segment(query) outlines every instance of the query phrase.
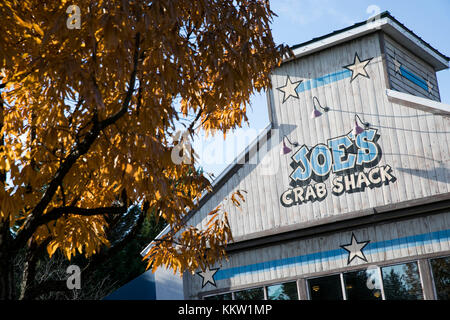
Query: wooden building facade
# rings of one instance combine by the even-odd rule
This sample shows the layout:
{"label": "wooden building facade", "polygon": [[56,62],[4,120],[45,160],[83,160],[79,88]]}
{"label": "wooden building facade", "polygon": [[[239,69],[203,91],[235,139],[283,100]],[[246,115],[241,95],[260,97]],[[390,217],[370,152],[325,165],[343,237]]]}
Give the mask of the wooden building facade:
{"label": "wooden building facade", "polygon": [[200,200],[200,208],[191,214],[188,224],[201,228],[205,226],[208,213],[236,190],[245,190],[245,200],[240,209],[226,203],[235,242],[227,247],[228,259],[194,275],[183,275],[184,298],[190,299],[450,299],[450,167],[449,156],[450,134],[450,106],[441,102],[436,72],[448,68],[449,58],[437,51],[389,14],[384,12],[377,20],[361,23],[294,47],[295,58],[286,59],[272,74],[272,88],[267,95],[270,125],[261,135],[214,183],[214,191]]}

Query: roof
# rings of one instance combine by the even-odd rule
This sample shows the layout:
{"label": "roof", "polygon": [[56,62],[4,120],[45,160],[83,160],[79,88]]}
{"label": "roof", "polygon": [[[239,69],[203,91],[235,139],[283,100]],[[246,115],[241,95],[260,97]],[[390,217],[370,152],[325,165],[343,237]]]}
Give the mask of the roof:
{"label": "roof", "polygon": [[[252,154],[261,148],[262,144],[266,142],[270,137],[272,126],[271,122],[234,160],[234,161],[227,166],[221,173],[211,184],[212,188],[212,192],[204,192],[197,204],[197,208],[189,212],[184,219],[186,221],[190,219],[202,206],[205,203],[214,195],[216,191],[220,189],[226,181],[228,181],[229,177],[234,174],[236,170],[240,168],[249,158],[251,153]],[[168,225],[155,237],[158,239],[167,234],[170,230],[170,225]],[[141,256],[145,256],[147,254],[154,242],[153,241],[140,252]]]}
{"label": "roof", "polygon": [[[449,68],[449,64],[450,58],[441,53],[426,42],[397,20],[387,11],[381,13],[379,18],[371,22],[364,21],[334,32],[328,34],[291,47],[295,55],[295,59],[362,36],[377,31],[381,29],[405,46],[410,49],[414,48],[414,53],[418,55],[431,64],[437,71]],[[267,142],[271,135],[272,123],[270,123],[258,137],[229,165],[220,174],[212,183],[212,192],[204,193],[198,203],[198,207],[190,212],[185,218],[185,221],[189,220],[223,185],[246,161],[245,160],[249,159],[249,155],[259,149],[262,143]],[[434,113],[448,115],[450,111],[448,105],[391,90],[387,90],[386,94],[391,101],[407,105]],[[168,233],[171,226],[167,226],[156,238],[157,239]],[[153,240],[147,247],[142,250],[141,255],[145,256],[153,243]],[[287,58],[285,62],[293,60]]]}
{"label": "roof", "polygon": [[[438,71],[449,68],[449,64],[450,58],[440,52],[396,19],[387,10],[378,17],[360,22],[346,28],[334,31],[326,35],[312,39],[306,42],[295,45],[291,47],[295,55],[294,59],[306,55],[323,50],[327,48],[377,31],[382,30],[411,51],[426,61]],[[284,61],[289,61],[293,59],[287,59]]]}

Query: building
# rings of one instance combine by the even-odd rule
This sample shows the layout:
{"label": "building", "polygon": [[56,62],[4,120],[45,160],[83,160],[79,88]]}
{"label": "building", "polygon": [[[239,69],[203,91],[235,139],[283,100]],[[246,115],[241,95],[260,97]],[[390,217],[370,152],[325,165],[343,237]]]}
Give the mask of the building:
{"label": "building", "polygon": [[153,273],[149,270],[126,284],[103,299],[104,300],[184,300],[183,291],[183,282],[178,274],[174,275],[172,271],[160,268]]}
{"label": "building", "polygon": [[229,204],[228,211],[235,242],[227,247],[228,259],[195,274],[183,275],[184,299],[338,299],[450,299],[450,174],[449,155],[450,133],[450,105],[441,104],[436,72],[449,68],[449,58],[439,52],[386,12],[378,17],[293,47],[295,58],[287,59],[271,75],[273,88],[268,93],[268,109],[271,125],[214,182],[213,192],[201,198],[199,209],[191,213],[187,224],[201,227],[210,211],[236,190],[246,190],[246,200],[240,210]]}

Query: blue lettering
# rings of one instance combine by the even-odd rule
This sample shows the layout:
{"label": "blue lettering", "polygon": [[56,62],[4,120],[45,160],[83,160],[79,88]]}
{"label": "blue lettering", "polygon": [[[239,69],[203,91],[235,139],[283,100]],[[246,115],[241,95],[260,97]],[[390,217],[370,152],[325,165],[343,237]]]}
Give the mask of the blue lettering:
{"label": "blue lettering", "polygon": [[303,146],[299,151],[297,151],[293,157],[293,160],[298,164],[302,164],[303,168],[299,165],[290,176],[294,181],[304,181],[308,180],[311,176],[311,169],[310,164],[306,156],[308,156],[307,155],[309,151],[307,147]]}
{"label": "blue lettering", "polygon": [[333,172],[339,172],[353,168],[355,164],[356,159],[356,155],[352,154],[348,154],[347,160],[343,160],[346,155],[346,150],[354,144],[352,142],[348,136],[343,136],[341,137],[335,138],[328,141],[328,145],[332,152],[333,158]]}
{"label": "blue lettering", "polygon": [[355,142],[358,149],[357,158],[357,165],[361,165],[365,163],[369,163],[375,160],[378,156],[378,150],[377,146],[373,141],[376,134],[376,130],[372,129],[368,129],[363,132],[357,136]]}
{"label": "blue lettering", "polygon": [[[313,171],[314,171],[316,175],[320,176],[324,176],[328,174],[330,172],[332,164],[332,158],[331,153],[327,146],[323,144],[319,144],[315,146],[315,147],[312,151],[310,159]],[[323,161],[322,165],[319,161],[320,156],[322,156],[323,160]]]}

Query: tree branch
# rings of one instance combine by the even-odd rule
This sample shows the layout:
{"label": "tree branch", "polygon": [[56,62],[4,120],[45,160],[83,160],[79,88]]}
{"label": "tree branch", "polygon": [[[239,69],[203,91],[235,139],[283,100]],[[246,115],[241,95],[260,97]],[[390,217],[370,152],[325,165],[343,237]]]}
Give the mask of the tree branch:
{"label": "tree branch", "polygon": [[[2,92],[0,90],[0,131],[2,130],[4,123],[3,124],[4,114],[4,101],[2,96]],[[6,173],[3,169],[1,172],[0,170],[0,183],[3,183],[3,186],[6,182]],[[0,146],[3,146],[4,144],[4,135],[2,134],[0,138]],[[0,88],[1,90],[4,86],[2,85],[6,85],[4,83],[0,83]]]}
{"label": "tree branch", "polygon": [[[83,282],[87,282],[87,277],[91,276],[100,265],[108,261],[134,239],[137,233],[141,228],[145,218],[145,214],[141,213],[136,223],[123,239],[115,245],[108,249],[104,249],[98,254],[92,257],[90,262],[88,264],[82,271]],[[34,299],[45,293],[56,291],[71,291],[67,287],[66,280],[46,280],[30,288],[27,293],[27,299]]]}
{"label": "tree branch", "polygon": [[134,63],[132,72],[130,78],[128,90],[125,98],[122,104],[122,108],[115,114],[108,118],[104,120],[100,123],[100,130],[102,130],[110,125],[114,123],[119,119],[126,113],[133,94],[136,80],[137,71],[139,56],[140,33],[137,32],[135,42],[135,50],[133,59]]}
{"label": "tree branch", "polygon": [[61,292],[62,291],[68,291],[66,280],[47,280],[40,283],[29,290],[27,294],[27,299],[34,299],[39,296],[46,293],[57,291]]}
{"label": "tree branch", "polygon": [[98,268],[98,266],[106,262],[121,250],[129,243],[133,240],[138,232],[141,228],[145,219],[145,214],[141,213],[137,221],[133,227],[122,240],[112,247],[106,250],[104,250],[100,253],[92,258],[90,262],[82,271],[82,273],[90,275]]}
{"label": "tree branch", "polygon": [[138,65],[140,38],[140,33],[136,33],[135,48],[133,60],[133,69],[130,76],[129,87],[127,91],[126,96],[122,104],[122,108],[115,114],[108,118],[99,122],[95,113],[93,119],[93,126],[83,141],[76,145],[59,167],[54,177],[50,182],[42,198],[34,208],[26,220],[21,231],[17,235],[12,244],[12,250],[16,250],[24,246],[26,242],[33,234],[38,227],[42,225],[41,218],[45,209],[50,202],[64,178],[80,156],[86,154],[99,135],[100,131],[115,123],[127,112],[134,90]]}
{"label": "tree branch", "polygon": [[34,243],[31,243],[26,252],[25,256],[24,269],[22,273],[22,277],[20,287],[20,293],[19,300],[26,300],[30,299],[29,294],[30,288],[33,288],[33,283],[35,282],[36,270],[37,263],[40,257],[44,255],[47,246],[51,239],[52,238],[48,238],[38,246]]}
{"label": "tree branch", "polygon": [[201,115],[203,111],[204,110],[200,109],[195,118],[188,128],[188,131],[189,133],[192,132],[193,128],[195,124],[200,118]]}
{"label": "tree branch", "polygon": [[122,214],[127,212],[127,207],[125,206],[106,207],[90,208],[82,208],[74,206],[66,206],[64,207],[59,207],[51,210],[51,211],[44,215],[39,219],[40,224],[44,224],[56,219],[60,218],[64,214],[69,214],[83,216],[91,216],[107,214]]}

